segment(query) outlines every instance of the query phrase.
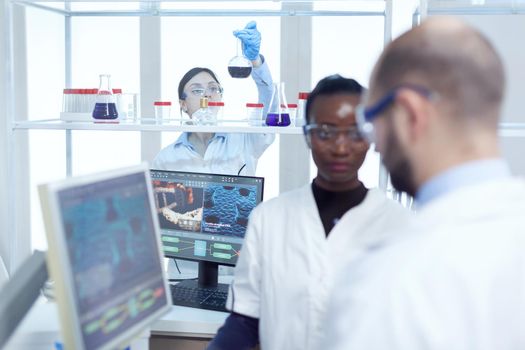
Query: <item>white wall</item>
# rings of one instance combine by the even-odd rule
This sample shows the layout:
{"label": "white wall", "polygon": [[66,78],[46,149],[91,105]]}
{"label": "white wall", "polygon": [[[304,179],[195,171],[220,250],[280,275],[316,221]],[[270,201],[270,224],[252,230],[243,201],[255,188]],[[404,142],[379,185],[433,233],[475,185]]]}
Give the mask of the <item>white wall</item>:
{"label": "white wall", "polygon": [[[524,67],[525,57],[525,46],[521,44],[522,33],[525,36],[525,15],[519,15],[478,15],[460,16],[465,20],[480,30],[490,39],[502,58],[506,73],[506,94],[502,110],[501,119],[503,123],[525,123],[525,106],[524,102],[525,92],[523,88],[523,83],[525,80],[525,71]],[[523,156],[523,150],[525,150],[525,132],[522,132],[522,137],[501,137],[501,144],[504,157],[508,160],[513,173],[519,175],[525,175],[525,159]]]}
{"label": "white wall", "polygon": [[[370,71],[375,59],[382,49],[379,43],[367,44],[367,52],[360,52],[366,43],[355,37],[365,22],[363,18],[353,19],[351,24],[340,18],[316,18],[311,25],[311,18],[289,18],[288,27],[293,28],[300,22],[309,22],[297,28],[321,28],[326,31],[325,36],[330,35],[335,38],[338,32],[343,38],[334,45],[320,45],[323,38],[320,32],[312,31],[313,43],[309,50],[315,49],[310,58],[313,63],[312,71],[305,74],[287,87],[287,92],[291,94],[291,90],[306,89],[304,81],[309,81],[313,84],[324,75],[337,72],[358,78],[365,86]],[[525,122],[521,109],[521,83],[525,77],[525,70],[520,69],[525,57],[525,50],[516,44],[516,38],[525,31],[525,16],[471,16],[466,18],[481,28],[493,40],[504,57],[509,83],[508,96],[504,110],[504,120]],[[57,79],[47,77],[37,82],[30,80],[29,99],[33,104],[27,113],[18,113],[17,116],[38,119],[55,115],[59,107],[60,90],[64,81],[63,70],[53,76]],[[121,155],[127,154],[130,158],[119,156],[121,162],[136,162],[140,157],[138,135],[123,133],[114,136],[109,133],[86,135],[90,132],[75,132],[75,157],[76,163],[74,173],[93,171],[100,163],[91,168],[87,155],[94,137],[102,136],[113,139],[117,145],[126,142],[133,145],[123,151],[116,146],[113,151]],[[115,75],[115,82],[126,82],[127,86],[122,87],[137,90],[139,86],[133,86],[134,82],[138,82],[138,61],[125,59],[128,54],[136,58],[139,45],[131,43],[138,35],[138,18],[124,18],[119,23],[129,25],[131,29],[127,36],[115,31],[105,38],[107,42],[127,48],[118,52],[117,61],[121,63],[125,61],[132,66],[127,70],[120,66],[120,77]],[[260,18],[263,36],[264,52],[271,62],[275,80],[285,79],[289,82],[291,73],[298,74],[292,69],[287,69],[294,61],[277,64],[282,50],[289,49],[293,56],[300,55],[303,49],[269,44],[283,40],[279,35],[279,29],[282,24],[278,18],[264,19]],[[14,149],[7,142],[10,131],[7,118],[7,108],[9,104],[6,99],[7,69],[5,64],[0,64],[0,164],[9,164],[8,157],[18,151],[17,157],[25,157],[22,147]],[[38,154],[41,162],[48,161],[50,157],[58,158],[63,164],[64,150],[63,131],[44,131],[52,135],[45,140],[54,140],[54,147],[50,152],[51,141],[38,141],[42,131],[32,131],[30,142],[32,148],[31,155]],[[16,229],[22,233],[20,240],[28,239],[29,225],[30,220],[16,220],[26,227],[12,227],[7,224],[13,211],[8,200],[0,202],[0,256],[7,257],[12,247],[7,238]],[[411,27],[413,13],[418,0],[396,1],[394,7],[392,35],[395,37]],[[73,85],[96,85],[96,74],[104,71],[102,63],[94,65],[90,60],[75,59],[74,53]],[[511,162],[513,171],[520,174],[525,174],[525,163],[522,159],[520,150],[525,146],[524,139],[508,138],[502,141],[505,154]],[[53,45],[50,37],[62,41],[63,18],[59,15],[51,14],[43,26],[37,28],[55,29],[49,36],[42,35],[41,44]],[[182,72],[186,69],[170,62],[172,68],[163,66],[163,72],[169,72],[168,83],[163,82],[161,91],[175,101],[176,83],[181,74],[175,72],[176,68]],[[22,176],[16,180],[25,185],[16,187],[22,192],[16,194],[25,197],[29,188],[34,188],[37,182],[42,182],[44,174],[37,171],[42,168],[42,164],[36,162],[31,175],[39,175],[39,180],[33,179],[30,187],[26,182],[25,178],[31,169],[18,168],[16,173]],[[34,68],[31,61],[37,59],[45,62],[46,46],[39,48],[43,54],[38,54],[38,47],[28,45],[29,65],[29,78],[33,79],[35,69],[51,75],[50,71],[41,66]],[[5,62],[6,49],[5,45],[7,21],[5,17],[6,0],[0,0],[0,61]],[[111,19],[77,18],[73,26],[74,31],[79,32],[96,22],[98,30],[104,30]],[[24,96],[24,83],[25,79],[24,62],[20,58],[26,48],[22,38],[16,44],[18,69],[16,73],[20,78],[21,88],[17,91]],[[96,44],[98,32],[75,42],[83,47],[78,46],[78,54],[87,56]],[[0,198],[8,198],[8,192],[14,186],[7,181],[8,166],[1,166],[0,171]],[[171,56],[174,62],[181,49],[181,41],[171,42],[169,37],[162,40],[164,55],[171,44],[173,51]],[[26,16],[33,21],[45,17],[46,11],[31,9]],[[371,152],[372,166],[365,169],[366,174],[377,173],[378,164],[377,155]],[[54,53],[59,60],[64,58],[60,42],[57,47],[47,48],[47,54]],[[270,169],[270,165],[276,163],[278,152],[266,152],[270,158],[264,168]],[[221,53],[226,55],[226,59],[233,55],[233,39],[228,37],[227,42],[232,44]],[[53,173],[63,176],[65,170],[62,166],[51,169]],[[166,18],[162,20],[168,23],[174,21],[185,23],[181,18]],[[248,19],[236,17],[236,27],[244,24]],[[228,90],[231,97],[236,98],[236,89],[233,85]],[[382,29],[373,31],[374,40],[381,37]],[[62,61],[51,61],[54,67],[60,70]],[[335,55],[332,64],[327,64],[326,57],[333,58],[329,55]],[[172,142],[173,135],[164,132],[163,139],[169,138]],[[23,210],[17,210],[18,216],[29,215]],[[183,46],[186,51],[185,55],[196,50]],[[52,92],[53,96],[44,98],[43,92]],[[18,138],[23,140],[24,132],[17,131]],[[24,31],[19,29],[16,34],[23,37]],[[19,103],[18,110],[23,112],[25,107]],[[38,16],[30,17],[34,11],[38,11]],[[99,144],[110,144],[112,140],[107,140]],[[44,105],[50,102],[55,105],[49,107]],[[294,41],[291,33],[287,40]],[[217,21],[204,18],[201,21]],[[48,114],[42,115],[46,110],[52,111]],[[222,63],[218,63],[221,69],[225,67]],[[273,187],[279,187],[278,180]],[[208,60],[207,55],[202,55],[204,59]],[[193,24],[198,27],[201,22]],[[268,21],[266,27],[263,21]],[[299,67],[298,71],[306,69]],[[375,184],[367,183],[370,187]],[[287,102],[295,102],[291,99]]]}
{"label": "white wall", "polygon": [[[380,52],[382,45],[382,18],[363,18],[349,19],[353,26],[346,26],[346,18],[328,18],[316,19],[318,27],[333,37],[343,33],[348,38],[354,38],[350,44],[343,42],[336,46],[316,44],[316,64],[310,73],[310,64],[302,61],[302,66],[297,65],[293,59],[312,51],[310,40],[312,19],[301,17],[256,17],[261,26],[263,45],[261,51],[272,65],[274,80],[287,80],[287,94],[294,97],[287,102],[295,102],[296,92],[310,89],[315,82],[324,75],[338,72],[356,77],[365,83],[375,58]],[[72,18],[72,87],[96,86],[98,73],[111,71],[114,86],[137,92],[138,73],[137,18]],[[61,15],[27,7],[29,91],[17,96],[28,94],[29,110],[15,116],[32,119],[55,118],[60,108],[60,89],[65,86],[64,67],[64,20]],[[180,64],[181,57],[199,57],[206,62],[216,62],[219,66],[217,72],[225,68],[224,62],[233,54],[233,46],[226,48],[222,41],[233,44],[236,40],[230,35],[232,28],[243,26],[250,18],[193,18],[166,17],[162,22],[184,24],[189,21],[182,31],[169,31],[163,41],[164,49],[173,46],[173,59],[164,62],[163,78],[168,80],[170,84],[163,83],[161,91],[173,99],[173,91],[181,74],[171,74],[175,68],[184,71]],[[17,169],[16,175],[31,176],[30,183],[17,187],[25,198],[31,188],[31,213],[20,208],[16,212],[33,220],[16,220],[17,224],[23,222],[26,227],[17,227],[21,239],[33,231],[33,248],[46,249],[38,200],[35,189],[38,184],[64,176],[65,137],[63,131],[52,131],[35,130],[30,132],[29,145],[31,157],[31,162],[20,162],[25,168]],[[133,155],[139,159],[137,136],[132,133],[122,133],[73,131],[73,175],[120,165]],[[278,195],[279,189],[288,189],[298,182],[297,164],[288,167],[288,183],[279,183],[278,159],[301,152],[303,162],[309,158],[302,137],[287,138],[290,144],[284,146],[285,153],[280,155],[277,141],[259,162],[259,170],[267,169],[265,174],[257,173],[267,177],[267,189],[274,189],[273,193],[265,193],[266,198]],[[202,28],[203,47],[207,49],[211,42],[217,46],[211,55],[200,54],[192,35],[188,45],[183,44],[187,28],[194,31]],[[375,37],[362,41],[357,40],[353,34],[364,28],[366,32],[373,32]],[[309,182],[308,166],[300,172],[301,182]],[[235,98],[239,89],[235,86],[227,86],[230,98]],[[283,25],[294,30],[281,35],[279,28]],[[374,166],[366,174],[375,174],[379,161],[374,159]],[[315,6],[332,6],[328,2],[318,2]],[[336,6],[351,5],[350,2],[337,2]],[[339,66],[334,66],[333,57],[338,57]],[[16,73],[25,80],[25,70]],[[292,165],[287,159],[282,159],[281,164]],[[242,85],[242,95],[246,98],[246,87]],[[92,142],[95,138],[103,137],[107,140]],[[264,6],[280,7],[279,2]],[[288,6],[313,6],[292,3]],[[20,51],[17,55],[17,60],[25,55]],[[116,28],[107,25],[114,22],[118,24]],[[225,60],[217,57],[219,53],[225,55]],[[281,56],[283,50],[292,55]],[[25,135],[24,131],[16,131],[17,135]],[[96,5],[87,3],[87,10]],[[6,185],[1,187],[5,192],[10,187]],[[2,214],[7,216],[9,212],[7,207]],[[318,37],[315,42],[320,43],[324,40]],[[21,50],[24,42],[20,39],[19,44]],[[7,233],[0,236],[7,241]],[[209,40],[215,34],[218,40]],[[256,92],[250,83],[252,95]],[[18,106],[20,111],[28,106]],[[179,55],[182,48],[185,55]],[[291,145],[295,151],[290,153]],[[28,227],[32,221],[33,229]],[[329,56],[335,50],[335,56]]]}

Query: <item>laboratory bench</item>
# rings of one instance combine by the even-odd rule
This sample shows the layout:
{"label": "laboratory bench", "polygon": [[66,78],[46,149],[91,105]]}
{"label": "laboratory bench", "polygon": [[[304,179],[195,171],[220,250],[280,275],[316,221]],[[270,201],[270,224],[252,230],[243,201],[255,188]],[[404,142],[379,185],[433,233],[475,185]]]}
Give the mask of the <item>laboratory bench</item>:
{"label": "laboratory bench", "polygon": [[[171,311],[152,324],[149,329],[132,342],[130,350],[184,349],[189,350],[204,349],[209,341],[213,337],[228,315],[228,313],[177,306],[172,306]],[[60,341],[60,330],[57,303],[48,301],[43,297],[37,300],[7,344],[4,350],[49,350],[55,348],[55,342]]]}

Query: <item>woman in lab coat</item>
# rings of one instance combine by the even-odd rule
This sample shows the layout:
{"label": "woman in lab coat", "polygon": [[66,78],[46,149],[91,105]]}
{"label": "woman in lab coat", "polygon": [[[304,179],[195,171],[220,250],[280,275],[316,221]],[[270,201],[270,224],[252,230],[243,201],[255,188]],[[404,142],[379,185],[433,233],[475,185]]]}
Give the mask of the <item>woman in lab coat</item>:
{"label": "woman in lab coat", "polygon": [[306,109],[307,124],[304,128],[306,141],[312,151],[313,158],[318,168],[317,176],[312,183],[300,189],[289,192],[257,206],[251,214],[245,239],[235,272],[235,277],[230,290],[227,306],[232,312],[208,349],[249,349],[260,341],[262,349],[314,349],[325,325],[321,323],[328,301],[328,297],[337,271],[367,247],[386,239],[385,232],[397,225],[402,225],[409,215],[407,210],[389,199],[378,189],[367,189],[358,178],[358,170],[362,166],[369,146],[358,131],[355,116],[355,108],[359,102],[363,88],[354,80],[335,75],[325,78],[319,82],[308,98]]}
{"label": "woman in lab coat", "polygon": [[[205,133],[201,132],[195,133],[183,132],[175,142],[162,149],[155,158],[151,166],[153,169],[236,175],[254,175],[258,159],[275,139],[275,134],[259,134]],[[206,97],[211,101],[221,101],[223,91],[216,74],[209,68],[195,67],[189,70],[181,79],[178,90],[181,111],[187,114],[190,118],[200,107],[200,97]],[[258,54],[261,42],[261,34],[257,29],[257,24],[253,20],[243,29],[232,33],[242,41],[243,52],[246,57],[252,61],[253,67],[251,75],[256,84],[259,95],[259,101],[264,104],[266,110],[272,95],[272,76],[263,55]],[[170,277],[185,278],[194,278],[197,273],[197,262],[178,260],[170,260],[168,270]],[[232,274],[232,268],[224,266],[219,266],[219,274]]]}
{"label": "woman in lab coat", "polygon": [[[274,134],[251,133],[247,134],[217,133],[193,133],[183,132],[177,140],[160,151],[152,162],[153,169],[251,176],[255,175],[258,159],[273,142],[275,138]],[[200,108],[200,97],[206,97],[211,101],[221,101],[223,90],[214,72],[208,68],[196,67],[187,72],[180,81],[178,88],[179,101],[181,110],[190,117]],[[260,103],[264,104],[264,112],[271,101],[272,89],[272,78],[267,64],[263,56],[259,54],[261,35],[256,27],[256,23],[252,20],[244,29],[234,31],[234,35],[242,41],[243,52],[246,57],[252,61],[253,67],[251,75],[257,86]],[[172,259],[167,267],[171,277],[175,277],[175,266],[178,273],[177,277],[190,278],[195,277],[197,270],[197,262],[177,260],[174,267]],[[232,268],[220,265],[220,274],[232,274]]]}
{"label": "woman in lab coat", "polygon": [[[219,133],[190,133],[184,132],[177,140],[160,151],[152,163],[153,169],[184,171],[238,175],[255,175],[256,168],[258,159],[272,142],[276,139],[274,134],[259,134],[255,133],[245,134]],[[179,100],[181,111],[187,114],[190,118],[200,107],[200,97],[206,97],[211,101],[221,101],[223,90],[214,72],[207,68],[195,67],[187,72],[180,81],[178,89]],[[234,35],[242,41],[243,52],[246,57],[252,61],[253,67],[251,75],[257,86],[260,102],[264,104],[264,111],[268,107],[272,93],[272,78],[267,64],[263,56],[259,54],[261,36],[256,27],[256,23],[252,20],[244,29],[234,31]]]}

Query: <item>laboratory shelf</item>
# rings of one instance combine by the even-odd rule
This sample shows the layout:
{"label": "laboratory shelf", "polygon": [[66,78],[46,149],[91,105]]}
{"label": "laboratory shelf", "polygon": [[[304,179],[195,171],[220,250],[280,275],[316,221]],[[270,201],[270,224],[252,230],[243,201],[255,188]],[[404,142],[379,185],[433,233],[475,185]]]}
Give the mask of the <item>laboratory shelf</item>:
{"label": "laboratory shelf", "polygon": [[170,132],[179,132],[183,131],[187,132],[240,133],[263,133],[286,134],[302,134],[302,128],[298,127],[290,127],[249,126],[244,122],[240,121],[224,122],[217,125],[211,126],[180,125],[180,120],[169,120],[161,122],[157,122],[153,120],[127,121],[65,121],[58,119],[47,119],[49,120],[26,121],[13,121],[12,130],[34,129],[47,130],[92,130],[115,131],[147,131]]}
{"label": "laboratory shelf", "polygon": [[514,123],[507,122],[507,123],[503,122],[505,123],[500,123],[499,128],[499,135],[502,137],[516,137],[521,138],[525,137],[525,123],[520,122],[518,123],[514,122]]}
{"label": "laboratory shelf", "polygon": [[[342,10],[338,4],[347,4],[358,3],[362,6],[363,1],[355,0],[260,0],[256,1],[234,0],[226,1],[237,5],[225,7],[223,0],[173,0],[139,1],[121,0],[104,2],[99,0],[68,0],[64,1],[36,0],[11,0],[11,3],[40,9],[57,13],[66,16],[88,17],[97,16],[159,16],[163,17],[178,16],[248,16],[252,17],[265,16],[385,16],[385,0],[368,0],[366,8],[353,10]],[[320,9],[304,10],[280,8],[281,4],[306,3],[327,2],[333,3],[334,10]],[[272,6],[265,5],[263,4],[268,3]]]}
{"label": "laboratory shelf", "polygon": [[[293,126],[281,127],[259,126],[250,126],[246,125],[246,121],[231,121],[223,122],[213,126],[180,125],[180,119],[167,120],[162,122],[158,122],[154,120],[143,119],[138,121],[66,121],[58,119],[48,119],[46,120],[22,121],[14,121],[12,127],[13,130],[91,130],[114,131],[147,131],[170,132],[186,132],[241,133],[270,133],[279,134],[298,135],[303,133],[302,128]],[[511,137],[525,137],[525,123],[500,123],[499,128],[499,132],[500,136]]]}
{"label": "laboratory shelf", "polygon": [[436,15],[498,15],[521,14],[525,14],[525,1],[521,0],[506,1],[504,0],[473,1],[457,0],[429,0],[422,3],[422,7],[426,7],[427,14]]}

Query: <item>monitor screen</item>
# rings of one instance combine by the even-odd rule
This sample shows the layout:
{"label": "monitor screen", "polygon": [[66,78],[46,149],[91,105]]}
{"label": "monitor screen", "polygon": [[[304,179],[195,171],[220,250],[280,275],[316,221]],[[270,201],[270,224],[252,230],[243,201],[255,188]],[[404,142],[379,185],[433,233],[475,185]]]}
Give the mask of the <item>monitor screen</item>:
{"label": "monitor screen", "polygon": [[168,310],[171,303],[162,264],[159,232],[149,172],[145,165],[101,174],[67,179],[60,182],[44,185],[39,188],[49,247],[48,259],[51,278],[55,281],[57,300],[66,349],[111,349],[123,345],[143,330],[153,321]]}
{"label": "monitor screen", "polygon": [[236,262],[244,237],[250,212],[262,201],[263,194],[264,178],[253,177],[155,170],[151,170],[155,200],[161,231],[163,248],[165,256],[198,261],[204,261],[233,266]]}

